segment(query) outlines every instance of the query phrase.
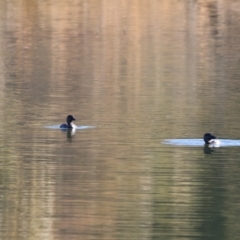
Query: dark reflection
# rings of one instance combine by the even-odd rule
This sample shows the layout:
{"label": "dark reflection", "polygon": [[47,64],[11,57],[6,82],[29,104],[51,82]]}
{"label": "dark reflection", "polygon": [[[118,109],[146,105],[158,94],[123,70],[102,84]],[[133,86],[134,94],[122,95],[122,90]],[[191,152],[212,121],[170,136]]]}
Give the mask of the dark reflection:
{"label": "dark reflection", "polygon": [[210,19],[214,22],[210,22],[213,24],[211,25],[216,25],[218,22],[218,12],[217,3],[210,3],[208,6],[209,11],[209,15]]}
{"label": "dark reflection", "polygon": [[61,129],[62,132],[66,132],[67,139],[72,139],[74,136],[76,132],[76,129]]}
{"label": "dark reflection", "polygon": [[205,144],[203,149],[205,154],[212,154],[214,151],[214,149],[210,147],[206,144]]}
{"label": "dark reflection", "polygon": [[211,30],[212,35],[216,37],[219,33],[218,26],[218,12],[217,3],[211,3],[208,5],[209,13],[210,23],[212,28],[212,32]]}
{"label": "dark reflection", "polygon": [[199,180],[201,184],[199,186],[199,193],[201,193],[201,204],[199,204],[196,214],[201,217],[201,221],[197,227],[196,230],[204,234],[204,238],[201,239],[212,239],[216,240],[227,239],[226,232],[227,216],[226,211],[228,211],[226,207],[226,200],[228,197],[226,183],[223,176],[226,162],[224,161],[220,161],[219,157],[212,156],[210,162],[208,158],[204,163],[204,169],[199,176]]}

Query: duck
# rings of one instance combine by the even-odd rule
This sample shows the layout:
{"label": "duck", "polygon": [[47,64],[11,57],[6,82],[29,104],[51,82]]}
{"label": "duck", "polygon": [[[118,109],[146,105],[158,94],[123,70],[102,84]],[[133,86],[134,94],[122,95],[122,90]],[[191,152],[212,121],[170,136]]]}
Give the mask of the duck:
{"label": "duck", "polygon": [[205,133],[203,137],[203,139],[205,143],[205,144],[209,145],[210,144],[219,144],[220,142],[220,141],[216,139],[218,138],[210,133]]}
{"label": "duck", "polygon": [[72,122],[76,120],[72,115],[68,115],[66,119],[66,123],[61,124],[60,127],[62,129],[72,129],[76,128],[76,125],[73,123]]}

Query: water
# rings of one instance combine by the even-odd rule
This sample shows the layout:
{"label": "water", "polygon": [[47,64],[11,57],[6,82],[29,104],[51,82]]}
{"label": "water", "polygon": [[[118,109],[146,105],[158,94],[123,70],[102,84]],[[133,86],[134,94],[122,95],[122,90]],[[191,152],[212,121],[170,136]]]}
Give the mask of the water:
{"label": "water", "polygon": [[[181,239],[239,239],[240,161],[240,136],[239,45],[240,36],[239,25],[239,2],[226,0],[178,1],[79,1],[50,1],[1,1],[0,6],[0,45],[0,174],[1,178],[0,203],[0,239]],[[225,145],[214,148],[203,147],[202,135],[208,131],[225,141]],[[76,124],[79,128],[74,132],[57,129],[69,113],[77,118]],[[187,144],[175,145],[178,140],[186,140]],[[232,145],[226,146],[228,139]],[[195,139],[199,143],[193,146]]]}

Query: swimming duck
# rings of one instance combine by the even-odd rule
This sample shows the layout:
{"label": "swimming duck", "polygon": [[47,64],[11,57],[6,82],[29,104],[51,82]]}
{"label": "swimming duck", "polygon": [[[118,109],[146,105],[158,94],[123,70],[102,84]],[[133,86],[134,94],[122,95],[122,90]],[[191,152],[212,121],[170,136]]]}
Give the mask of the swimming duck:
{"label": "swimming duck", "polygon": [[66,119],[66,122],[68,123],[61,124],[60,128],[63,129],[71,129],[76,128],[76,125],[73,123],[71,122],[76,120],[72,115],[68,115]]}
{"label": "swimming duck", "polygon": [[205,142],[205,144],[212,144],[220,142],[218,141],[220,140],[216,140],[217,138],[213,135],[209,133],[206,133],[203,138]]}

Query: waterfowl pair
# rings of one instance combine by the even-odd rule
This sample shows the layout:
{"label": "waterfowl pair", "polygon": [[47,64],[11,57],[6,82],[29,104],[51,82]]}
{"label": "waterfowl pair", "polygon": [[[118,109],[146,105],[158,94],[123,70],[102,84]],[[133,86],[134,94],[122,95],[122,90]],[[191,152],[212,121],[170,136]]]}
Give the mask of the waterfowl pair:
{"label": "waterfowl pair", "polygon": [[[72,115],[68,115],[66,119],[66,123],[61,124],[60,128],[63,129],[71,129],[76,128],[76,125],[72,122],[76,120]],[[206,145],[207,144],[219,144],[219,140],[217,140],[217,138],[213,135],[210,133],[206,133],[203,137],[203,139]]]}

